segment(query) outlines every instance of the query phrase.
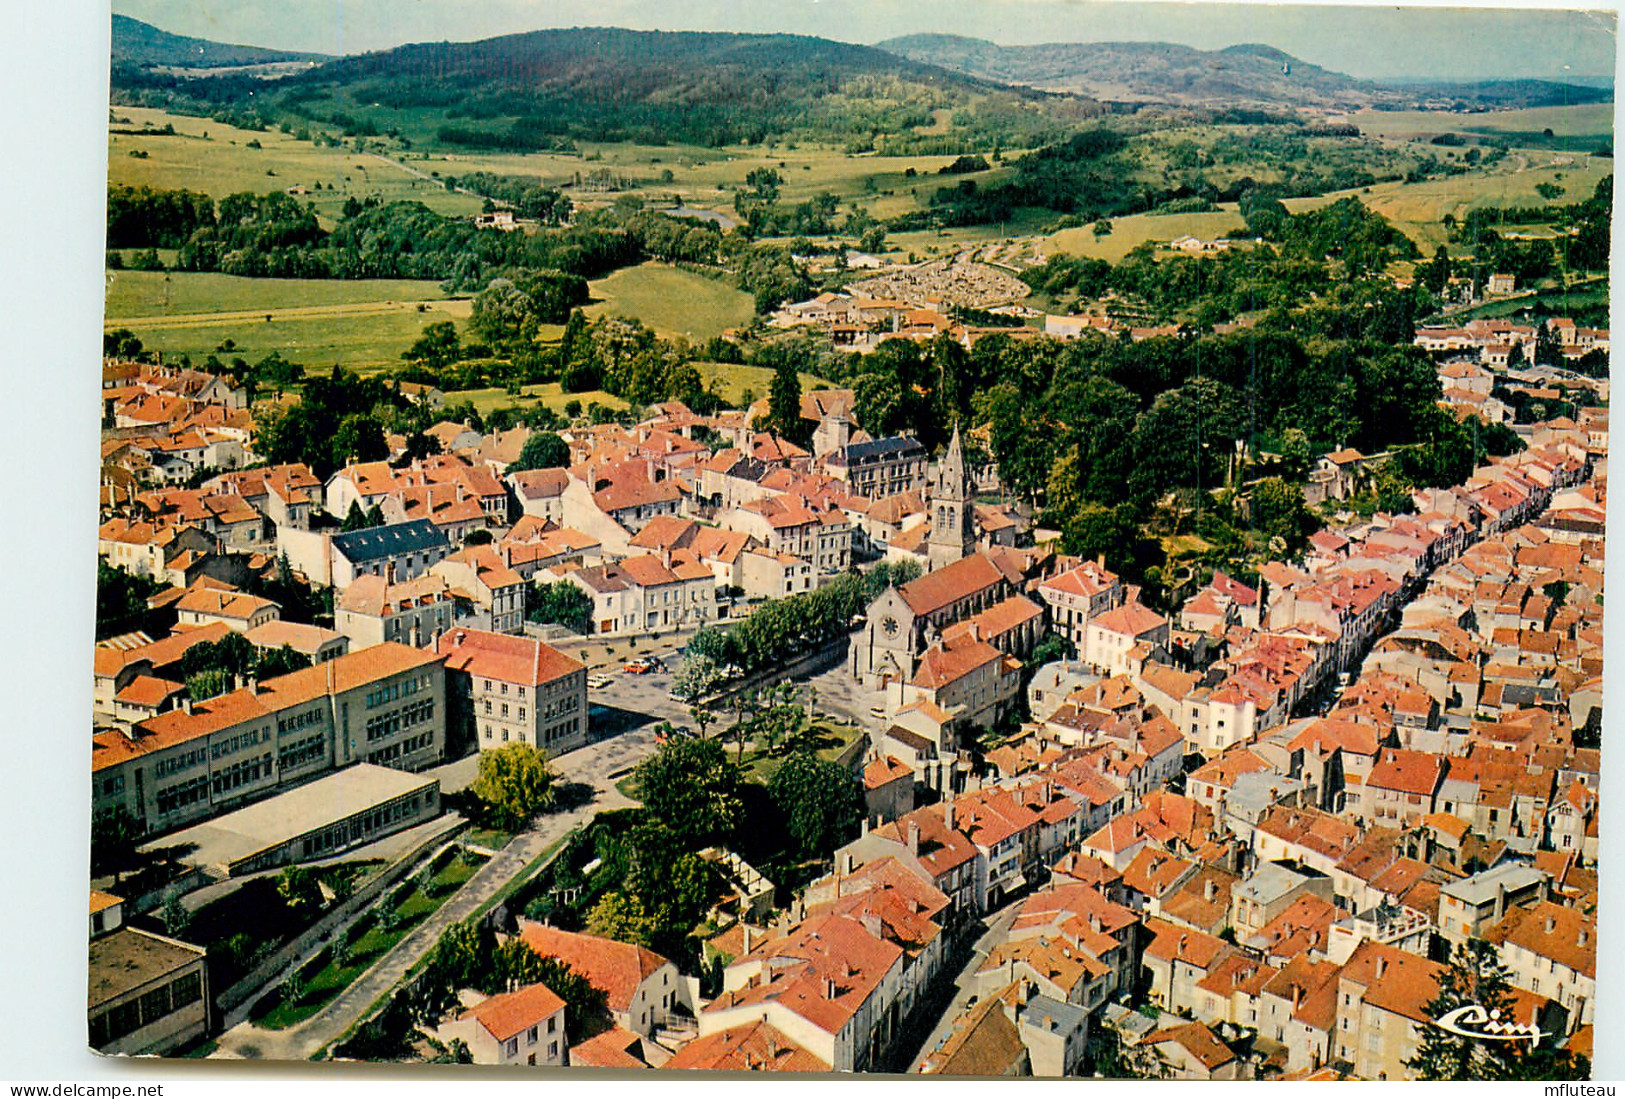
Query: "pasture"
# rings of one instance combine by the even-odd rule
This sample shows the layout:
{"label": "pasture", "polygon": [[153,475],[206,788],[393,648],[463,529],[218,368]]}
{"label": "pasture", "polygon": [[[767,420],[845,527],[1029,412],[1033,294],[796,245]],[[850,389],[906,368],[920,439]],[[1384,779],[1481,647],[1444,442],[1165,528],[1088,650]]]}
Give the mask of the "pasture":
{"label": "pasture", "polygon": [[1349,118],[1365,135],[1406,140],[1425,139],[1443,133],[1490,136],[1541,135],[1550,128],[1555,139],[1611,140],[1613,127],[1613,104],[1603,103],[1482,112],[1414,111],[1360,111]]}
{"label": "pasture", "polygon": [[[384,158],[300,140],[275,130],[259,132],[240,129],[212,119],[177,115],[154,109],[120,106],[112,108],[113,116],[129,121],[111,123],[108,138],[109,183],[200,191],[216,198],[239,192],[269,193],[303,187],[307,191],[297,197],[314,204],[324,225],[331,228],[347,198],[377,196],[381,201],[416,200],[445,215],[473,215],[483,207],[480,199],[447,191],[436,180],[420,178]],[[175,134],[113,132],[143,129],[144,125],[159,130],[172,125]]]}
{"label": "pasture", "polygon": [[611,313],[636,318],[666,338],[681,336],[699,342],[721,334],[724,329],[748,324],[754,314],[753,296],[735,288],[731,283],[659,263],[643,263],[589,283],[594,303],[583,310],[590,318]]}
{"label": "pasture", "polygon": [[628,407],[628,402],[604,391],[592,391],[566,394],[558,383],[524,385],[519,395],[514,395],[501,388],[492,388],[450,391],[446,393],[447,406],[468,401],[484,417],[499,407],[514,406],[522,409],[543,406],[562,415],[569,402],[578,400],[583,410],[596,403],[618,411]]}
{"label": "pasture", "polygon": [[376,303],[399,303],[442,300],[445,296],[437,282],[423,280],[331,280],[250,278],[203,272],[156,272],[120,270],[107,272],[106,315],[112,321],[176,315],[289,310]]}
{"label": "pasture", "polygon": [[[694,362],[708,388],[734,407],[743,407],[743,398],[747,391],[757,400],[768,396],[773,373],[768,367],[710,362]],[[830,385],[823,379],[807,373],[798,373],[803,392]]]}

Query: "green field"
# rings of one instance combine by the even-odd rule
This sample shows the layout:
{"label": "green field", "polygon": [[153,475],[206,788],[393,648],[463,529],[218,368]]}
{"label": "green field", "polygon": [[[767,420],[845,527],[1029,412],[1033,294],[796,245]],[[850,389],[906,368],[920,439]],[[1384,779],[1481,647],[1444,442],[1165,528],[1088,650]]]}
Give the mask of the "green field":
{"label": "green field", "polygon": [[[768,396],[773,372],[770,368],[740,364],[705,362],[694,362],[694,366],[698,369],[707,386],[728,402],[738,406],[746,390],[750,390],[756,399]],[[829,386],[829,382],[808,373],[799,373],[799,378],[803,392],[816,388]]]}
{"label": "green field", "polygon": [[619,411],[628,407],[628,403],[623,399],[603,391],[591,391],[566,394],[558,383],[525,385],[517,397],[500,388],[450,391],[446,395],[446,403],[450,405],[468,401],[483,416],[501,407],[512,406],[523,408],[541,405],[561,414],[571,400],[579,401],[584,410],[594,403]]}
{"label": "green field", "polygon": [[[262,133],[239,129],[211,119],[169,114],[160,110],[122,106],[111,109],[116,117],[130,121],[111,124],[109,130],[174,127],[175,135],[108,133],[108,167],[110,183],[196,190],[217,197],[246,191],[265,193],[302,187],[312,189],[301,198],[313,203],[325,223],[331,225],[347,197],[377,195],[382,201],[417,200],[446,215],[473,215],[483,207],[480,199],[447,191],[437,182],[420,178],[382,158],[300,140],[273,130]],[[256,140],[262,148],[249,147]]]}
{"label": "green field", "polygon": [[107,272],[106,315],[111,323],[163,316],[168,317],[202,314],[271,312],[355,305],[412,303],[445,299],[437,282],[414,280],[366,280],[262,279],[201,272],[156,272],[120,270]]}
{"label": "green field", "polygon": [[1218,212],[1161,215],[1141,214],[1111,219],[1112,233],[1098,240],[1090,227],[1066,229],[1051,235],[1049,251],[1057,251],[1118,262],[1137,246],[1148,241],[1165,243],[1187,234],[1211,240],[1231,234],[1245,228],[1240,216],[1232,205]]}
{"label": "green field", "polygon": [[230,339],[231,351],[221,353],[224,362],[237,355],[252,363],[274,352],[316,371],[340,364],[366,373],[400,365],[402,352],[414,342],[427,324],[444,320],[467,320],[468,301],[429,303],[422,313],[414,305],[335,307],[331,310],[290,316],[274,314],[268,322],[263,312],[249,318],[231,314],[154,318],[114,327],[130,327],[146,348],[172,356],[184,354],[200,361]]}
{"label": "green field", "polygon": [[[581,153],[491,154],[428,154],[410,166],[445,176],[477,171],[533,177],[554,187],[572,183],[577,172],[585,175],[606,168],[636,181],[634,192],[661,203],[675,197],[692,206],[733,215],[731,187],[742,186],[749,171],[763,166],[774,170],[782,176],[781,202],[797,203],[825,191],[845,201],[857,201],[879,217],[917,208],[916,193],[928,194],[949,182],[937,170],[955,160],[953,156],[882,157],[870,154],[851,155],[834,148],[813,147],[735,146],[712,148],[679,145],[655,146],[629,144],[581,145]],[[572,197],[585,205],[609,202],[615,194],[572,193]],[[979,184],[995,177],[991,172],[974,176]],[[905,174],[911,167],[917,174],[911,178]],[[669,170],[673,176],[669,182],[662,177]]]}
{"label": "green field", "polygon": [[1379,184],[1356,192],[1340,192],[1314,198],[1287,200],[1285,205],[1294,212],[1302,212],[1353,194],[1394,223],[1428,252],[1445,240],[1446,231],[1440,223],[1446,213],[1460,219],[1471,209],[1485,207],[1544,206],[1548,201],[1536,190],[1540,183],[1551,183],[1564,189],[1557,202],[1576,202],[1591,196],[1598,182],[1613,171],[1613,159],[1574,154],[1514,150],[1499,164],[1486,171],[1412,183],[1396,182]]}
{"label": "green field", "polygon": [[[1612,159],[1574,154],[1517,150],[1489,169],[1441,179],[1383,183],[1355,191],[1343,191],[1315,197],[1285,200],[1288,210],[1301,213],[1351,195],[1386,217],[1429,253],[1447,237],[1440,220],[1448,213],[1461,220],[1469,209],[1481,207],[1538,206],[1546,205],[1536,186],[1549,182],[1565,189],[1558,202],[1573,202],[1590,197],[1599,181],[1613,171]],[[1165,242],[1187,234],[1209,239],[1244,228],[1236,204],[1223,204],[1218,212],[1172,215],[1141,214],[1112,219],[1113,233],[1098,241],[1088,226],[1051,233],[1047,250],[1117,261],[1145,241]]]}
{"label": "green field", "polygon": [[584,310],[588,316],[618,314],[638,319],[664,337],[682,336],[696,342],[720,335],[725,328],[747,325],[755,313],[752,296],[733,287],[730,283],[659,263],[648,263],[621,270],[589,284],[595,303]]}
{"label": "green field", "polygon": [[1556,138],[1611,139],[1613,126],[1613,105],[1605,103],[1484,112],[1406,111],[1361,111],[1349,118],[1367,135],[1405,139],[1433,136],[1445,132],[1490,135],[1540,134],[1549,128]]}

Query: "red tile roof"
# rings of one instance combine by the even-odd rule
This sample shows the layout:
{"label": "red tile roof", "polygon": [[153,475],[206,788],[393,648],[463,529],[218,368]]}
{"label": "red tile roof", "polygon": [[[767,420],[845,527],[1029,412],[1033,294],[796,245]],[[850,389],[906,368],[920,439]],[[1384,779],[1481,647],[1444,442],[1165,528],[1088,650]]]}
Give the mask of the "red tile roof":
{"label": "red tile roof", "polygon": [[781,1072],[829,1072],[831,1066],[789,1038],[764,1019],[695,1039],[680,1049],[662,1067],[666,1069],[688,1069],[713,1071],[734,1070]]}
{"label": "red tile roof", "polygon": [[670,964],[666,958],[646,948],[586,934],[567,931],[522,919],[518,937],[541,957],[554,957],[586,978],[591,984],[605,992],[611,1009],[619,1014],[629,1011],[639,985],[663,966]]}
{"label": "red tile roof", "polygon": [[536,687],[585,670],[586,665],[537,640],[473,629],[456,628],[440,637],[436,651],[446,657],[446,667],[479,677]]}
{"label": "red tile roof", "polygon": [[460,1018],[478,1021],[496,1041],[502,1042],[559,1012],[565,1007],[564,1001],[544,984],[535,983],[514,991],[490,997],[464,1013]]}

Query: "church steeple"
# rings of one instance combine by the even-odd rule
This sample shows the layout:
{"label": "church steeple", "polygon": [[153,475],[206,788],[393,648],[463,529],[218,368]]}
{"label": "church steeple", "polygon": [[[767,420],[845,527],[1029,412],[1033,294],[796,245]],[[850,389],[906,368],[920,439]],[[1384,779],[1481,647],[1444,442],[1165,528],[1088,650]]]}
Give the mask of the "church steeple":
{"label": "church steeple", "polygon": [[971,502],[971,484],[965,464],[958,426],[956,425],[945,454],[934,472],[931,487],[931,528],[928,540],[928,558],[933,570],[974,553],[976,540]]}

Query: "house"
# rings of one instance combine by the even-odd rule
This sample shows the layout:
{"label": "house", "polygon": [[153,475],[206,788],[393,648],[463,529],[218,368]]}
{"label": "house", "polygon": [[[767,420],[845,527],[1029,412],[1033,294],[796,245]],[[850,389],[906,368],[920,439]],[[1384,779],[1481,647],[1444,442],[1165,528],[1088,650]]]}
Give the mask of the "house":
{"label": "house", "polygon": [[330,584],[341,592],[361,575],[383,577],[391,583],[410,580],[422,574],[451,554],[449,541],[430,519],[418,519],[343,533],[326,535],[331,547]]}
{"label": "house", "polygon": [[539,1065],[558,1066],[568,1063],[568,1043],[565,1033],[565,1002],[544,984],[538,982],[507,992],[483,998],[452,1021],[439,1026],[436,1031],[443,1042],[460,1039],[467,1047],[475,1065]]}
{"label": "house", "polygon": [[1167,646],[1169,638],[1169,621],[1136,601],[1116,607],[1090,619],[1084,631],[1084,643],[1081,650],[1082,660],[1106,675],[1131,675],[1137,673],[1152,649]]}
{"label": "house", "polygon": [[830,1065],[803,1047],[764,1019],[697,1038],[685,1044],[661,1067],[667,1070],[686,1070],[821,1073],[830,1071]]}
{"label": "house", "polygon": [[1472,937],[1481,937],[1485,928],[1500,921],[1511,907],[1545,900],[1549,894],[1548,877],[1543,871],[1523,863],[1505,862],[1463,879],[1447,883],[1440,888],[1438,926],[1444,937],[1455,944]]}
{"label": "house", "polygon": [[494,632],[514,634],[522,631],[526,614],[525,602],[526,584],[523,578],[509,566],[496,551],[487,546],[464,548],[431,566],[431,571],[444,579],[456,607],[462,603]]}
{"label": "house", "polygon": [[697,627],[713,619],[717,613],[717,583],[711,570],[701,563],[690,550],[663,554],[627,557],[618,562],[585,568],[554,569],[555,574],[585,591],[593,599],[592,634],[640,634],[652,631]]}
{"label": "house", "polygon": [[821,454],[823,468],[831,476],[845,482],[851,494],[872,500],[907,492],[916,492],[925,488],[928,456],[922,445],[913,436],[903,435],[857,442],[837,441],[833,450]]}
{"label": "house", "polygon": [[1396,822],[1409,823],[1434,812],[1438,793],[1447,769],[1446,761],[1440,756],[1404,749],[1388,748],[1383,750],[1379,759],[1365,779],[1369,813],[1380,823],[1390,825]]}
{"label": "house", "polygon": [[1000,996],[990,995],[953,1020],[947,1037],[918,1064],[919,1073],[931,1075],[957,1075],[983,1077],[1021,1077],[1033,1075],[1031,1058],[1019,1028]]}
{"label": "house", "polygon": [[288,648],[317,664],[349,652],[350,639],[342,633],[306,624],[277,619],[247,631],[244,636],[255,648],[263,652],[273,652]]}
{"label": "house", "polygon": [[568,472],[562,469],[544,469],[511,472],[504,479],[518,501],[522,514],[547,520],[562,525],[564,521],[563,495],[570,478]]}
{"label": "house", "polygon": [[1484,930],[1482,938],[1498,947],[1500,960],[1514,986],[1555,1001],[1567,1011],[1571,1025],[1592,1025],[1596,992],[1597,916],[1545,900],[1528,907],[1512,908],[1498,921]]}
{"label": "house", "polygon": [[1049,618],[1054,629],[1068,638],[1081,654],[1087,642],[1086,628],[1090,620],[1121,604],[1123,597],[1123,589],[1119,578],[1097,562],[1085,561],[1065,571],[1041,581],[1036,592],[1049,609]]}
{"label": "house", "polygon": [[1216,1036],[1205,1023],[1193,1021],[1175,1026],[1159,1029],[1143,1038],[1140,1043],[1154,1047],[1169,1065],[1172,1080],[1241,1080],[1250,1078],[1249,1067],[1237,1058],[1233,1050]]}
{"label": "house", "polygon": [[588,733],[587,666],[538,640],[473,629],[455,628],[440,636],[435,651],[445,657],[449,705],[448,724],[483,752],[511,743],[527,743],[554,756],[586,745]]}
{"label": "house", "polygon": [[204,587],[189,591],[173,604],[180,626],[196,626],[217,622],[225,624],[235,632],[246,633],[281,618],[281,606],[271,600],[253,596],[243,592],[227,591]]}
{"label": "house", "polygon": [[759,1020],[769,1023],[837,1072],[870,1071],[882,1065],[903,1018],[897,1006],[905,965],[904,948],[870,930],[863,921],[833,912],[808,918],[763,943],[725,968],[723,992],[699,1014],[701,1038]]}
{"label": "house", "polygon": [[1152,1003],[1171,1012],[1191,1012],[1196,1002],[1196,988],[1232,950],[1228,943],[1216,936],[1174,924],[1156,917],[1145,919],[1144,930],[1151,938],[1142,951],[1142,965],[1148,976],[1147,993]]}
{"label": "house", "polygon": [[454,609],[452,596],[444,576],[431,572],[410,580],[393,583],[385,577],[369,574],[357,578],[339,596],[335,605],[335,624],[357,649],[391,641],[420,648],[431,644],[453,625]]}
{"label": "house", "polygon": [[586,934],[566,931],[526,919],[520,919],[518,938],[540,956],[556,958],[606,993],[610,1013],[619,1026],[645,1036],[652,1035],[656,1028],[670,1021],[677,1008],[692,1014],[694,1003],[689,984],[679,975],[673,962],[646,948]]}
{"label": "house", "polygon": [[[1341,969],[1337,979],[1336,1029],[1332,1045],[1332,1058],[1352,1063],[1356,1077],[1368,1080],[1404,1080],[1413,1077],[1407,1062],[1415,1058],[1425,1028],[1436,1024],[1428,1008],[1435,999],[1448,967],[1420,956],[1369,941],[1361,944]],[[1546,1004],[1545,999],[1516,989],[1504,1020],[1519,1025],[1537,1024]]]}
{"label": "house", "polygon": [[896,687],[895,701],[898,706],[913,702],[928,702],[952,715],[954,733],[962,735],[971,729],[991,729],[1019,699],[1022,663],[988,643],[965,636],[953,641],[946,640],[926,650],[913,677]]}

